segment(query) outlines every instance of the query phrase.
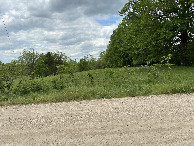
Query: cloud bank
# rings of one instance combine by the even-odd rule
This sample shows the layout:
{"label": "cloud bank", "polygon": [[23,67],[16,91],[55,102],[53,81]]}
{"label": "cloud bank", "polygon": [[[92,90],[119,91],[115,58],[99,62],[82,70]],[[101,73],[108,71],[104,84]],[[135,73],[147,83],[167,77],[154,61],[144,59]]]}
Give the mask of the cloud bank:
{"label": "cloud bank", "polygon": [[110,36],[121,20],[121,18],[118,13],[127,1],[128,0],[57,0],[35,0],[31,1],[27,0],[0,0],[0,14],[1,18],[0,27],[0,60],[4,62],[9,62],[14,59],[16,59],[21,53],[23,49],[27,49],[34,48],[37,52],[41,53],[45,53],[49,51],[55,52],[60,51],[64,52],[67,56],[71,56],[72,59],[81,58],[84,56],[90,54],[97,58],[100,52],[106,49]]}

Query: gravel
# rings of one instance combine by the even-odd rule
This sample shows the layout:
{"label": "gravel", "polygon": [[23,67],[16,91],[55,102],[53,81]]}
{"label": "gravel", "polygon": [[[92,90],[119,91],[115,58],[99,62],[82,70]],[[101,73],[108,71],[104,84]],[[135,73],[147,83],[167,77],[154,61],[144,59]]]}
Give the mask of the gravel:
{"label": "gravel", "polygon": [[153,146],[157,145],[172,146],[193,146],[194,142],[194,94],[177,94],[175,95],[165,95],[141,97],[132,97],[113,99],[104,99],[88,101],[61,103],[56,103],[36,105],[28,105],[4,107],[0,107],[0,146],[49,146],[56,145],[73,146],[77,145],[96,146],[127,146],[131,145],[138,146]]}

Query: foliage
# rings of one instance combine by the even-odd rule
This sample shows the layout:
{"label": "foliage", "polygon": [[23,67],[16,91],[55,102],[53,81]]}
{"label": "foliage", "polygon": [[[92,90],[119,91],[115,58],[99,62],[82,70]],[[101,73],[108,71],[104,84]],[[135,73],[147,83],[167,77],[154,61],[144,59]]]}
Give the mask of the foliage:
{"label": "foliage", "polygon": [[102,51],[99,56],[98,60],[96,62],[96,69],[103,69],[107,67],[106,58],[105,59],[106,52],[104,51]]}
{"label": "foliage", "polygon": [[[84,56],[84,58],[81,58],[79,62],[77,62],[66,56],[64,53],[60,52],[49,52],[45,54],[40,54],[34,51],[34,49],[30,49],[32,50],[24,50],[17,60],[13,60],[12,62],[4,64],[0,61],[0,92],[2,93],[6,93],[10,92],[11,89],[15,95],[15,93],[17,93],[22,95],[34,91],[34,87],[35,88],[38,88],[39,82],[36,87],[34,85],[34,79],[43,78],[41,77],[55,76],[59,74],[61,75],[66,74],[68,74],[72,80],[73,83],[76,83],[76,80],[74,78],[74,73],[78,72],[79,71],[84,71],[98,69],[107,67],[106,66],[105,57],[105,53],[103,52],[102,51],[98,60],[95,59],[92,55]],[[54,89],[56,89],[60,88],[60,89],[64,88],[63,84],[64,82],[61,78],[60,80],[56,79],[53,79],[52,82]],[[41,84],[40,87],[37,91],[44,91],[43,87]],[[15,86],[16,83],[23,85],[24,86],[18,86],[20,85]],[[31,87],[27,86],[31,85]],[[45,87],[47,87],[46,84]],[[33,79],[31,80],[28,79]]]}
{"label": "foliage", "polygon": [[86,55],[88,56],[84,56],[84,58],[80,59],[79,63],[78,64],[78,71],[84,71],[91,70],[95,69],[95,61],[96,63],[95,57],[94,59],[92,55]]}
{"label": "foliage", "polygon": [[130,0],[123,8],[120,12],[120,15],[124,17],[121,24],[118,27],[113,33],[109,44],[106,53],[106,58],[108,66],[113,67],[119,67],[129,65],[134,65],[151,64],[160,63],[162,56],[167,56],[168,54],[172,54],[172,62],[175,64],[192,65],[194,56],[193,51],[193,18],[192,5],[191,1],[187,0],[169,1],[159,0],[148,0],[144,1],[136,0]]}
{"label": "foliage", "polygon": [[29,76],[33,79],[36,77],[45,77],[50,75],[54,75],[58,74],[58,70],[57,66],[64,66],[68,64],[69,59],[64,53],[60,52],[54,53],[56,52],[48,52],[45,54],[39,54],[33,50],[31,51],[24,50],[22,54],[19,58],[17,62],[18,64],[18,68],[23,76]]}
{"label": "foliage", "polygon": [[162,65],[158,66],[127,67],[119,68],[112,69],[110,68],[79,72],[73,74],[73,77],[69,74],[61,74],[59,75],[35,79],[32,80],[30,77],[25,77],[21,79],[17,79],[13,81],[9,88],[6,88],[7,92],[0,92],[0,105],[15,104],[43,103],[47,102],[56,102],[76,100],[107,98],[120,97],[135,96],[155,94],[184,93],[194,92],[194,67],[183,67],[171,66],[171,78],[169,81],[168,72],[168,66]]}
{"label": "foliage", "polygon": [[193,11],[192,13],[193,0],[178,0],[174,1],[160,0],[129,0],[120,12],[120,15],[123,16],[123,20],[111,35],[109,44],[106,51],[101,52],[99,58],[95,59],[92,55],[83,56],[78,62],[68,57],[63,52],[50,52],[40,54],[34,51],[34,49],[28,50],[24,50],[19,58],[9,63],[3,64],[0,60],[0,105],[13,104],[21,104],[38,103],[53,102],[77,100],[131,96],[147,95],[154,94],[179,93],[185,93],[194,92],[194,67],[183,67],[173,66],[174,64],[179,65],[190,65],[194,64],[193,23]]}
{"label": "foliage", "polygon": [[37,60],[39,55],[38,54],[36,51],[35,53],[33,48],[32,51],[25,50],[23,51],[21,56],[19,57],[18,61],[21,66],[22,72],[23,75],[27,75],[32,77],[33,78],[35,77],[34,73],[35,69],[35,64]]}

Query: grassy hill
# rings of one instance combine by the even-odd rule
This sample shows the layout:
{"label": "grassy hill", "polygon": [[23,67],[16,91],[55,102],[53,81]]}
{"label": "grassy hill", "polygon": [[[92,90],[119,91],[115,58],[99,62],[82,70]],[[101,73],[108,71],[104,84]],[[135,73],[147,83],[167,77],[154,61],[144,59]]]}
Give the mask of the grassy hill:
{"label": "grassy hill", "polygon": [[164,94],[185,93],[189,93],[194,92],[194,67],[184,67],[174,66],[170,69],[166,66],[145,66],[143,67],[129,67],[110,69],[103,69],[79,72],[72,74],[64,74],[42,78],[39,78],[32,80],[27,77],[15,80],[9,89],[6,89],[4,92],[0,93],[0,105],[29,104],[47,103],[54,102],[59,102],[77,100],[87,100],[105,98],[117,98],[129,96],[136,96],[156,94]]}

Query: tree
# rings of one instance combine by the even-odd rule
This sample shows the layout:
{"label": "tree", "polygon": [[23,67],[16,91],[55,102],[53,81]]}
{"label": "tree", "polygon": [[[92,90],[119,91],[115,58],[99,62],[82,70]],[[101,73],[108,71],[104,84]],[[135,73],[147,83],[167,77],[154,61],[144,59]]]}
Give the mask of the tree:
{"label": "tree", "polygon": [[106,52],[104,51],[102,51],[99,56],[98,60],[96,62],[96,69],[103,69],[107,67],[107,65],[105,57]]}
{"label": "tree", "polygon": [[[134,65],[139,64],[151,64],[160,62],[161,57],[169,54],[173,54],[173,62],[177,64],[185,64],[192,63],[192,59],[190,59],[194,57],[190,55],[193,50],[192,44],[193,40],[193,17],[191,0],[173,0],[169,1],[165,0],[130,0],[123,8],[120,12],[120,15],[124,17],[121,24],[118,27],[113,33],[111,40],[108,46],[107,51],[106,57],[109,65],[114,62],[114,66]],[[115,60],[112,58],[115,57]]]}
{"label": "tree", "polygon": [[95,57],[94,59],[92,55],[88,55],[86,56],[83,57],[85,58],[81,58],[78,64],[78,71],[84,71],[91,70],[95,69],[95,61],[96,63]]}
{"label": "tree", "polygon": [[22,72],[21,70],[22,75],[28,75],[32,77],[32,78],[36,77],[34,75],[35,64],[39,56],[39,55],[36,51],[35,53],[33,48],[32,51],[25,50],[23,51],[21,56],[20,56],[18,60],[19,62],[20,65],[21,63]]}
{"label": "tree", "polygon": [[45,60],[44,62],[47,67],[47,69],[46,76],[51,75],[56,75],[58,70],[57,66],[64,65],[65,65],[68,59],[68,58],[64,53],[60,52],[55,53],[49,52],[45,55]]}
{"label": "tree", "polygon": [[34,71],[35,77],[43,77],[47,76],[48,72],[48,68],[46,64],[45,63],[45,57],[46,59],[45,54],[41,53],[43,54],[39,54],[39,56],[37,60],[36,61],[35,65],[34,69],[35,67]]}
{"label": "tree", "polygon": [[105,56],[106,63],[108,67],[121,67],[123,66],[132,64],[132,55],[130,47],[128,43],[131,43],[131,39],[127,40],[127,37],[131,36],[130,33],[129,34],[126,28],[125,30],[121,23],[116,30],[114,30],[112,35],[111,36],[109,46],[108,44]]}
{"label": "tree", "polygon": [[44,62],[47,68],[46,75],[47,76],[54,74],[56,74],[57,69],[56,69],[54,57],[52,53],[50,52],[49,52],[45,55],[45,59]]}
{"label": "tree", "polygon": [[5,91],[5,90],[10,88],[13,81],[15,79],[20,76],[20,71],[19,73],[17,61],[13,60],[12,62],[4,64],[0,64],[0,91],[3,91],[1,90]]}
{"label": "tree", "polygon": [[69,58],[69,59],[65,61],[63,65],[58,65],[57,68],[57,72],[60,74],[64,74],[62,73],[73,75],[73,73],[77,72],[77,62],[76,61]]}

